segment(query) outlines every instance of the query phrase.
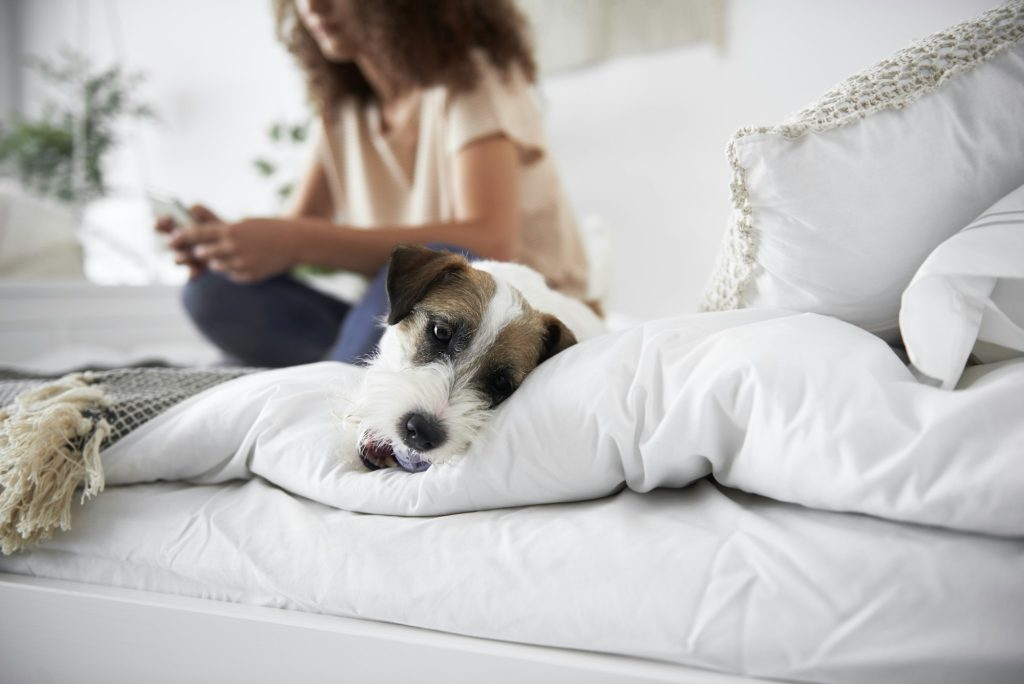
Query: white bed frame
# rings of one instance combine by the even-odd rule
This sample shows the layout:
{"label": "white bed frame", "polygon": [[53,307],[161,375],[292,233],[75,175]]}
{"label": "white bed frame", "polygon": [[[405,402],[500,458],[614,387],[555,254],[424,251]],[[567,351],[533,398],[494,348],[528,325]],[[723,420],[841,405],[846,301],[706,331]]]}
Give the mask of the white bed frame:
{"label": "white bed frame", "polygon": [[19,365],[44,353],[70,347],[96,349],[119,353],[124,361],[139,355],[162,357],[174,351],[197,355],[210,348],[189,321],[180,302],[180,287],[168,285],[128,286],[101,286],[78,280],[22,281],[0,280],[0,364]]}
{"label": "white bed frame", "polygon": [[604,684],[737,684],[756,680],[663,663],[602,654],[493,641],[384,623],[0,573],[0,658],[4,681],[28,684],[35,682],[66,682],[108,684],[120,682],[217,683],[308,682],[488,684],[557,683]]}

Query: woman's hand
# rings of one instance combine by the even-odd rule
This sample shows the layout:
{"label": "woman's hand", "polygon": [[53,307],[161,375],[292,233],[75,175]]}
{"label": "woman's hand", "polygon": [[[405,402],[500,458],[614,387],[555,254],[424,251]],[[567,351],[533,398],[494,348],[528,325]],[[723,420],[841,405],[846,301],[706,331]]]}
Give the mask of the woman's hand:
{"label": "woman's hand", "polygon": [[[189,267],[189,277],[194,278],[206,271],[206,264],[193,253],[194,245],[184,237],[183,232],[187,226],[183,226],[170,217],[162,216],[156,222],[154,227],[156,231],[167,236],[167,245],[173,251],[175,263]],[[194,221],[198,223],[211,222],[219,222],[220,220],[213,212],[201,205],[195,205],[188,210]]]}
{"label": "woman's hand", "polygon": [[248,283],[260,281],[288,270],[296,264],[293,241],[289,231],[282,229],[281,221],[272,219],[248,219],[235,223],[225,223],[218,220],[198,222],[179,230],[171,240],[172,248],[188,248],[193,258],[203,263],[210,270],[222,273],[235,282]]}

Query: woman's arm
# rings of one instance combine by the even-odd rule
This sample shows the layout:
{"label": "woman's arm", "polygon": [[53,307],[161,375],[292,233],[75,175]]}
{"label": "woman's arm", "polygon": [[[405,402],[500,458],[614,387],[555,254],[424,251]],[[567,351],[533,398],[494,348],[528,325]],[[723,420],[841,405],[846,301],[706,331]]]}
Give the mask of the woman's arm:
{"label": "woman's arm", "polygon": [[249,219],[233,224],[200,223],[192,226],[185,238],[198,245],[194,253],[214,270],[219,271],[240,282],[259,281],[303,263],[373,275],[387,262],[392,249],[399,244],[445,243],[459,246],[487,259],[508,260],[515,256],[519,242],[520,212],[519,158],[514,144],[504,135],[494,135],[473,142],[459,152],[454,162],[454,221],[423,224],[415,227],[382,226],[365,229],[340,226],[319,215],[327,185],[323,169],[310,171],[321,175],[303,182],[295,206],[307,210],[282,219]]}
{"label": "woman's arm", "polygon": [[285,218],[294,218],[307,217],[333,220],[336,210],[328,183],[328,177],[322,163],[318,157],[310,166],[305,175],[289,198],[289,205],[285,212]]}

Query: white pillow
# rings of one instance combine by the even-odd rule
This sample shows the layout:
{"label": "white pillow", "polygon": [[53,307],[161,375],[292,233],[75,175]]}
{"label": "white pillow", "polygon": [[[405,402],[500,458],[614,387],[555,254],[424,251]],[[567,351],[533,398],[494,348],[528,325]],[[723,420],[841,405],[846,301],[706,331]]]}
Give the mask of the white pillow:
{"label": "white pillow", "polygon": [[740,129],[727,150],[733,171],[733,216],[702,307],[707,310],[753,307],[777,307],[833,315],[887,337],[895,337],[900,297],[924,257],[1000,197],[1024,182],[1024,1],[1014,0],[971,20],[919,42],[840,84],[816,103],[777,127]]}
{"label": "white pillow", "polygon": [[994,205],[959,233],[936,248],[917,272],[902,298],[900,329],[911,363],[920,373],[950,389],[958,383],[972,350],[978,361],[985,363],[1000,361],[1024,354],[1024,186],[1021,186]]}

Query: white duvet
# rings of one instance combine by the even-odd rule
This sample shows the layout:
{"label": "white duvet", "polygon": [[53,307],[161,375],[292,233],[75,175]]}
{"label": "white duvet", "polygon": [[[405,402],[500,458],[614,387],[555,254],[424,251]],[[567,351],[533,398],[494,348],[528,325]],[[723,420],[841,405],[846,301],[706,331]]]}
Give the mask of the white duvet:
{"label": "white duvet", "polygon": [[369,473],[337,459],[341,413],[363,370],[342,364],[324,363],[257,374],[224,384],[173,408],[103,453],[108,483],[168,480],[214,483],[257,475],[291,492],[349,511],[417,516],[597,498],[626,487],[642,493],[660,487],[683,487],[709,474],[724,485],[813,508],[852,512],[996,535],[1024,536],[1024,361],[1012,361],[969,369],[955,392],[919,384],[886,344],[856,327],[819,315],[749,310],[666,319],[578,344],[537,369],[495,415],[487,432],[461,460],[416,474],[390,470]]}

